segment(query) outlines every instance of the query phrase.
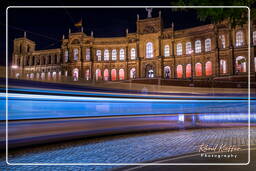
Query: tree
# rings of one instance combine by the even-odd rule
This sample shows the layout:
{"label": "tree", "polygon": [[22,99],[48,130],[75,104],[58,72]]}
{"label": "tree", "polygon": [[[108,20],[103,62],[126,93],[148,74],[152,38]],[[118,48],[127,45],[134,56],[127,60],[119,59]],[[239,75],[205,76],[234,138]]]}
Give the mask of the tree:
{"label": "tree", "polygon": [[[172,2],[172,5],[179,6],[220,6],[220,8],[196,8],[198,19],[202,21],[210,20],[212,23],[216,24],[226,20],[230,23],[232,28],[233,28],[238,25],[242,25],[248,22],[248,10],[246,7],[250,7],[250,12],[251,18],[249,19],[255,20],[256,18],[256,7],[255,9],[256,4],[256,0],[235,0],[228,2],[230,1],[217,0],[211,1],[213,2],[206,0],[179,0],[175,2]],[[242,8],[221,8],[221,6],[245,6]],[[185,9],[180,9],[180,8],[177,10],[187,10]]]}

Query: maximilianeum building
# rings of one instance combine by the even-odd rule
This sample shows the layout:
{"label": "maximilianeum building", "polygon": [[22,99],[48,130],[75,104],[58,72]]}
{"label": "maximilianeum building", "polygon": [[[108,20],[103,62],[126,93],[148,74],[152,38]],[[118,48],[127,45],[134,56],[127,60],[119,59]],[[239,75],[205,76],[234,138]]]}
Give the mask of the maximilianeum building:
{"label": "maximilianeum building", "polygon": [[[147,19],[141,19],[137,15],[137,29],[135,33],[129,33],[126,29],[126,36],[120,37],[97,38],[92,35],[86,35],[83,31],[73,33],[69,31],[68,38],[63,37],[61,47],[56,49],[36,50],[36,43],[25,36],[14,40],[14,48],[12,58],[12,75],[18,78],[24,78],[36,80],[61,80],[66,79],[90,81],[110,81],[143,78],[182,79],[206,79],[220,77],[239,75],[247,76],[250,67],[251,73],[255,74],[256,66],[255,50],[256,40],[256,26],[254,22],[251,27],[251,41],[248,45],[248,25],[240,26],[236,28],[232,29],[228,27],[229,24],[224,22],[216,25],[211,24],[180,30],[175,30],[173,25],[169,28],[163,28],[160,12],[158,17],[152,18],[149,14]],[[251,58],[248,54],[248,46],[251,46]],[[251,66],[247,65],[250,59]]]}

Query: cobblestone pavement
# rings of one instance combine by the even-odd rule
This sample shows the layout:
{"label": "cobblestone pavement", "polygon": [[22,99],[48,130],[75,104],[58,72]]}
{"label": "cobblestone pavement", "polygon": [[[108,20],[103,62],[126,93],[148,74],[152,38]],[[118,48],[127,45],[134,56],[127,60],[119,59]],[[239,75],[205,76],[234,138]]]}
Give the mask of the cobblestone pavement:
{"label": "cobblestone pavement", "polygon": [[[248,143],[247,138],[248,135],[247,128],[213,128],[209,129],[201,129],[181,130],[156,132],[114,136],[108,137],[79,140],[69,142],[65,142],[56,144],[46,145],[38,147],[25,148],[9,152],[9,162],[13,163],[91,163],[95,162],[100,163],[129,163],[144,162],[152,160],[194,152],[198,152],[198,146],[201,144],[217,145],[215,144],[238,145],[245,145]],[[10,171],[18,170],[27,171],[34,170],[38,171],[43,170],[64,170],[110,170],[121,166],[7,166],[4,161],[6,159],[1,155],[0,170],[12,170]],[[256,126],[251,129],[251,144],[256,144]]]}

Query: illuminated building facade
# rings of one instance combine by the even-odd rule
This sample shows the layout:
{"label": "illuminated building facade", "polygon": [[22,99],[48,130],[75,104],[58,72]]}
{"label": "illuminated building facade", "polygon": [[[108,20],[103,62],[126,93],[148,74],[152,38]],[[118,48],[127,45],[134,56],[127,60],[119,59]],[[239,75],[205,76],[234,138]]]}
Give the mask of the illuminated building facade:
{"label": "illuminated building facade", "polygon": [[[83,32],[69,32],[67,39],[63,36],[61,47],[56,49],[36,50],[36,43],[25,36],[14,40],[14,48],[12,56],[13,76],[37,80],[61,80],[65,79],[94,81],[107,81],[124,80],[140,78],[187,79],[193,78],[200,79],[239,75],[248,75],[248,60],[251,60],[250,72],[255,73],[256,67],[255,49],[256,43],[256,26],[254,22],[251,27],[251,43],[248,45],[248,25],[246,24],[242,27],[239,26],[234,29],[228,27],[229,24],[224,22],[216,25],[211,24],[180,30],[175,30],[173,25],[169,28],[163,28],[163,23],[160,12],[158,17],[152,18],[149,14],[147,19],[141,19],[137,15],[137,29],[135,33],[130,33],[126,29],[126,36],[122,37],[97,38],[92,35],[87,35]],[[248,47],[251,46],[251,59],[248,55]]]}

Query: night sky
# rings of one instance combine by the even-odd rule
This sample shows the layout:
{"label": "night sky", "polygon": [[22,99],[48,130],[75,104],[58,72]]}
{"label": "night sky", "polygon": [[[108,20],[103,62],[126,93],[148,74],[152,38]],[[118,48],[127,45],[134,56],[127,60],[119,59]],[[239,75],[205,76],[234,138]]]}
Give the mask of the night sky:
{"label": "night sky", "polygon": [[[74,32],[79,30],[73,25],[82,18],[83,20],[84,31],[88,36],[92,30],[94,33],[94,37],[108,37],[125,36],[125,29],[128,28],[130,32],[136,32],[136,15],[139,14],[141,18],[146,18],[147,14],[145,8],[137,8],[129,9],[125,8],[119,9],[108,8],[104,9],[94,8],[75,9],[67,8],[51,9],[47,8],[27,9],[29,8],[19,9],[12,9],[8,10],[9,29],[8,27],[9,45],[8,54],[10,63],[10,61],[13,48],[13,39],[23,36],[23,31],[27,31],[27,37],[37,43],[36,49],[48,49],[60,47],[60,41],[63,34],[67,37],[69,28]],[[175,11],[165,8],[161,9],[162,13],[162,18],[164,22],[164,27],[170,27],[172,22],[174,22],[176,30],[202,25],[207,23],[199,22],[197,18],[195,10],[181,11]],[[5,47],[1,45],[1,59],[0,64],[5,66]],[[1,11],[1,29],[5,31],[5,24],[4,22],[5,12]],[[153,17],[157,17],[160,9],[154,8],[152,13]],[[1,32],[1,42],[5,42],[5,33]],[[127,6],[132,4],[123,4]],[[63,4],[67,6],[71,4]],[[146,4],[138,4],[142,6]],[[45,5],[43,4],[35,4],[38,5]]]}

